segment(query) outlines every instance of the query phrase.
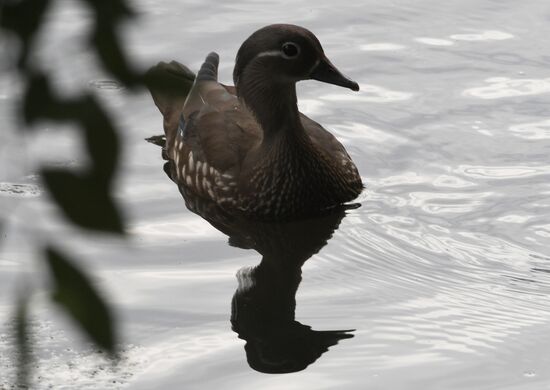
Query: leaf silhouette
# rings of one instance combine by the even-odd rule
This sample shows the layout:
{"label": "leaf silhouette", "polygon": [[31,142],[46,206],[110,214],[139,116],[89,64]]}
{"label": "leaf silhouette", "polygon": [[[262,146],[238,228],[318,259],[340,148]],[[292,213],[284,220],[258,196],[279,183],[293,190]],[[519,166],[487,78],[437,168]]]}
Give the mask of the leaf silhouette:
{"label": "leaf silhouette", "polygon": [[62,307],[96,345],[114,355],[116,351],[113,321],[110,311],[106,304],[98,294],[86,275],[80,270],[68,259],[56,249],[49,247],[46,252],[49,267],[55,284],[52,296],[53,300]]}
{"label": "leaf silhouette", "polygon": [[126,85],[131,87],[141,83],[141,77],[130,65],[121,47],[118,36],[115,33],[111,24],[98,20],[96,23],[96,27],[92,33],[90,39],[97,52],[99,58],[106,69]]}
{"label": "leaf silhouette", "polygon": [[22,45],[18,61],[18,68],[23,69],[27,67],[26,63],[34,35],[39,28],[44,18],[43,16],[51,0],[21,0],[19,1],[3,1],[0,16],[0,26],[7,30],[10,30],[18,36]]}
{"label": "leaf silhouette", "polygon": [[60,121],[71,121],[79,123],[84,130],[86,142],[86,146],[91,158],[93,175],[99,180],[109,183],[112,179],[117,162],[120,148],[118,134],[110,118],[93,96],[89,95],[68,99],[59,98],[53,92],[48,78],[42,74],[38,73],[31,76],[24,100],[23,109],[23,114],[28,123],[34,123],[37,119],[47,118]]}
{"label": "leaf silhouette", "polygon": [[68,99],[60,98],[53,93],[48,78],[38,73],[30,77],[29,84],[24,98],[23,113],[28,123],[32,123],[41,118],[48,118],[60,121],[73,121],[80,124],[84,132],[88,152],[91,158],[91,166],[88,172],[84,174],[78,174],[67,171],[47,169],[43,170],[43,178],[54,199],[72,222],[86,228],[120,233],[124,230],[120,214],[110,194],[112,180],[117,163],[120,148],[118,134],[109,117],[93,97],[89,95]]}
{"label": "leaf silhouette", "polygon": [[111,198],[108,190],[103,187],[103,183],[94,176],[88,175],[78,174],[62,169],[43,169],[42,174],[45,183],[56,202],[63,211],[70,221],[82,227],[90,229],[119,233],[123,233],[123,226],[122,219]]}
{"label": "leaf silhouette", "polygon": [[120,148],[118,134],[113,125],[111,120],[95,99],[91,96],[85,96],[75,112],[76,117],[80,120],[85,131],[86,145],[87,149],[92,161],[93,174],[97,180],[104,182],[105,185],[109,184],[113,177],[118,160]]}

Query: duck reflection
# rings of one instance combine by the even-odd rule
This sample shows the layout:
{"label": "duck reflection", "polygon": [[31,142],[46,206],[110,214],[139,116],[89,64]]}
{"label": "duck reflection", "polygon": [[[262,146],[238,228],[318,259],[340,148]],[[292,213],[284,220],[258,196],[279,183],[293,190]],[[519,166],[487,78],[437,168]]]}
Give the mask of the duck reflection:
{"label": "duck reflection", "polygon": [[[196,196],[183,187],[178,186],[188,209],[202,217],[217,229],[228,236],[230,245],[246,249],[254,249],[262,255],[262,260],[257,266],[241,268],[237,273],[238,287],[232,299],[231,318],[232,329],[246,342],[245,348],[248,364],[255,370],[265,373],[288,373],[302,370],[314,362],[333,345],[337,344],[340,340],[353,337],[350,330],[336,330],[318,331],[295,320],[296,294],[302,278],[301,268],[305,262],[320,250],[332,236],[346,214],[346,210],[355,206],[343,206],[316,218],[306,220],[282,223],[270,223],[250,220],[237,216],[227,214],[214,203]],[[165,172],[172,178],[174,167],[171,160],[164,165]]]}
{"label": "duck reflection", "polygon": [[353,337],[348,331],[341,330],[318,331],[295,320],[296,293],[301,280],[301,267],[309,258],[324,246],[345,214],[342,209],[329,215],[305,221],[256,227],[258,239],[254,248],[263,256],[258,266],[243,268],[237,272],[238,287],[233,297],[231,320],[233,330],[246,342],[245,349],[250,367],[258,371],[268,373],[284,373],[300,371],[315,361],[332,346],[342,339]]}

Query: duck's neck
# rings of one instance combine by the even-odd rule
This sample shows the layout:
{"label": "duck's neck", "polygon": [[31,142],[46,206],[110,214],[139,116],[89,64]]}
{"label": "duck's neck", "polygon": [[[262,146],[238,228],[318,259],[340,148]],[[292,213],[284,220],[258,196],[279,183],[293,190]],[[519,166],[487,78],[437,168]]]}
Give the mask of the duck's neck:
{"label": "duck's neck", "polygon": [[268,75],[264,71],[253,74],[248,74],[247,82],[241,83],[238,88],[238,93],[239,97],[253,113],[262,128],[264,133],[263,142],[264,146],[271,145],[276,140],[283,139],[297,141],[307,139],[305,132],[300,119],[297,103],[296,87],[294,82],[279,82],[275,81]]}

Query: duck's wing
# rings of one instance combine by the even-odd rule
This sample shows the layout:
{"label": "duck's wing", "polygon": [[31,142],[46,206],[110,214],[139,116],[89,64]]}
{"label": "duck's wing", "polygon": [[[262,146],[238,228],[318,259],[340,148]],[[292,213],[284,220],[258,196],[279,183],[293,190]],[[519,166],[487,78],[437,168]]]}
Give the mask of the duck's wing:
{"label": "duck's wing", "polygon": [[237,176],[241,163],[248,152],[261,138],[261,131],[258,124],[248,109],[240,104],[233,87],[225,86],[217,82],[218,55],[212,52],[206,59],[186,100],[183,110],[179,134],[185,144],[194,154],[194,158],[206,163],[221,173],[228,173]]}
{"label": "duck's wing", "polygon": [[318,123],[301,113],[300,114],[300,118],[303,126],[309,136],[311,141],[317,150],[324,154],[326,159],[334,162],[333,166],[339,168],[342,176],[346,178],[347,182],[362,189],[363,185],[357,168],[343,145],[337,140],[335,136],[325,129]]}
{"label": "duck's wing", "polygon": [[303,126],[309,136],[311,141],[317,149],[330,156],[337,156],[350,159],[349,155],[343,145],[337,140],[335,136],[325,129],[318,123],[309,118],[300,112],[300,118]]}

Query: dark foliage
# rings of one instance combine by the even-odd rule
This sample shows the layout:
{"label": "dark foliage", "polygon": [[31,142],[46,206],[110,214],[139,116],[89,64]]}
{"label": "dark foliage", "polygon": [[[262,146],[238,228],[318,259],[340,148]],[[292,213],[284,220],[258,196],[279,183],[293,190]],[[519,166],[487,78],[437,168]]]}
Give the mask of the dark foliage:
{"label": "dark foliage", "polygon": [[54,285],[52,297],[55,302],[60,305],[90,338],[100,347],[113,354],[115,350],[115,337],[112,318],[110,311],[87,277],[72,261],[68,259],[58,250],[51,247],[46,249],[48,263]]}
{"label": "dark foliage", "polygon": [[30,0],[10,1],[8,0],[3,2],[0,15],[0,27],[12,32],[18,37],[21,44],[21,49],[17,64],[19,68],[24,69],[27,67],[27,60],[31,47],[33,39],[41,24],[44,19],[44,14],[51,0]]}
{"label": "dark foliage", "polygon": [[[25,80],[26,87],[22,103],[21,115],[28,126],[42,120],[73,123],[82,133],[91,163],[83,173],[65,169],[42,168],[40,173],[44,184],[68,220],[81,228],[122,234],[124,230],[122,215],[112,196],[112,183],[118,161],[120,145],[117,131],[111,119],[93,96],[87,93],[71,98],[61,98],[56,95],[47,75],[35,64],[29,60],[34,39],[45,19],[51,0],[6,0],[0,4],[0,28],[9,33],[20,43],[16,66]],[[49,244],[44,254],[50,269],[53,289],[52,297],[89,337],[99,347],[114,356],[116,352],[115,324],[110,310],[83,271],[63,253]],[[133,87],[141,85],[144,81],[143,75],[131,68],[123,49],[118,32],[119,24],[133,16],[133,12],[124,0],[84,0],[94,13],[94,26],[90,29],[89,42],[105,69],[126,86]],[[25,299],[20,301],[15,318],[19,365],[18,386],[26,388],[29,376],[31,346],[27,332],[28,303]]]}

